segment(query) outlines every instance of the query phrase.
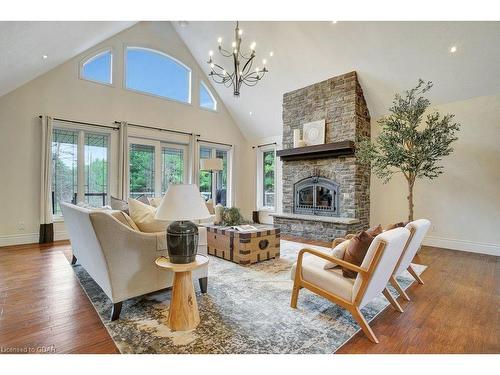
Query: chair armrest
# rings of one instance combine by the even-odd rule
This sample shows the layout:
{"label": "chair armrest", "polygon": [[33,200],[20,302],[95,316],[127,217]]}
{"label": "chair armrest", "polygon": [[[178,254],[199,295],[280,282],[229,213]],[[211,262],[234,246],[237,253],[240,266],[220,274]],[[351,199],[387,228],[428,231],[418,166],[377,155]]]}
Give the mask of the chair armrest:
{"label": "chair armrest", "polygon": [[315,256],[319,257],[356,272],[363,276],[367,275],[368,271],[365,269],[343,260],[326,254],[318,250],[308,248],[304,248],[300,250],[297,262],[297,270],[301,269],[302,265],[302,259],[305,253],[309,253]]}

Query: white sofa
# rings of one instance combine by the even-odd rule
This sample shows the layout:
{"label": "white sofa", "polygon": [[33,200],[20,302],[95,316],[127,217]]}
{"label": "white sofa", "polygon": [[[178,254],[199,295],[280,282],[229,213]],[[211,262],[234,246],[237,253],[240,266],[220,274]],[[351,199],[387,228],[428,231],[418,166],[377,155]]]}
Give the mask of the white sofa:
{"label": "white sofa", "polygon": [[[165,232],[153,233],[145,233],[135,230],[129,225],[120,211],[108,210],[91,210],[67,203],[61,203],[66,228],[69,234],[73,253],[72,265],[78,260],[93,279],[98,284],[113,303],[112,320],[118,319],[123,301],[127,299],[159,290],[172,286],[173,276],[171,272],[160,269],[155,265],[155,259],[160,256],[167,255]],[[208,275],[208,266],[203,266],[193,271],[193,279],[198,279],[201,291],[206,294]],[[206,228],[199,226],[199,238],[198,253],[207,255],[207,239]]]}

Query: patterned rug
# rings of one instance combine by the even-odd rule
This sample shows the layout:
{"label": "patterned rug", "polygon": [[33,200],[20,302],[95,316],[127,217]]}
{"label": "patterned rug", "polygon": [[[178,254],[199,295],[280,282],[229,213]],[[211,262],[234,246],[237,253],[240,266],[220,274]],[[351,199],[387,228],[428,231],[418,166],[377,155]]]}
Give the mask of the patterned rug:
{"label": "patterned rug", "polygon": [[[297,310],[290,308],[290,298],[293,283],[290,278],[290,270],[303,244],[281,240],[281,258],[244,267],[222,259],[210,256],[208,294],[201,294],[195,282],[195,287],[200,313],[201,323],[195,330],[183,332],[173,332],[165,325],[171,293],[170,289],[124,301],[120,319],[109,323],[111,302],[100,288],[80,265],[74,267],[77,277],[121,353],[210,353],[214,354],[257,353],[333,353],[353,336],[360,328],[347,311],[332,303],[304,289],[300,293]],[[361,310],[369,322],[390,303],[381,295]],[[398,278],[402,287],[406,289],[414,280],[409,274]],[[414,264],[417,273],[421,273],[427,267]],[[390,287],[391,294],[397,295],[396,291]],[[320,246],[307,246],[322,250]]]}

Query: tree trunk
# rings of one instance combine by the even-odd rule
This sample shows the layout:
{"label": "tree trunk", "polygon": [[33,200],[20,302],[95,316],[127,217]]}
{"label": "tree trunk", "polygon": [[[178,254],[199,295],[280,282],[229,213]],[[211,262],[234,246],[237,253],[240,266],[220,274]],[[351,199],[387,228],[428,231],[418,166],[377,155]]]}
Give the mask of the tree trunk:
{"label": "tree trunk", "polygon": [[408,206],[409,210],[408,215],[408,221],[413,221],[413,211],[414,207],[413,200],[413,193],[414,181],[408,180],[408,197],[407,195],[408,202]]}

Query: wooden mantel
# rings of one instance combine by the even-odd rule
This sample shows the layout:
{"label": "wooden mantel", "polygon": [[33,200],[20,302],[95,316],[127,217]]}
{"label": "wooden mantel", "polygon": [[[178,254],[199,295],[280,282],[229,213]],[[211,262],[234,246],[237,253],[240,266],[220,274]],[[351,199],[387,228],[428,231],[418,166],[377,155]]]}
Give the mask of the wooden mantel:
{"label": "wooden mantel", "polygon": [[282,161],[288,161],[312,159],[353,155],[355,151],[355,146],[353,141],[340,141],[342,142],[337,142],[325,144],[310,146],[281,150],[277,151],[277,156],[281,158]]}

